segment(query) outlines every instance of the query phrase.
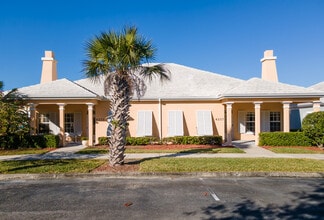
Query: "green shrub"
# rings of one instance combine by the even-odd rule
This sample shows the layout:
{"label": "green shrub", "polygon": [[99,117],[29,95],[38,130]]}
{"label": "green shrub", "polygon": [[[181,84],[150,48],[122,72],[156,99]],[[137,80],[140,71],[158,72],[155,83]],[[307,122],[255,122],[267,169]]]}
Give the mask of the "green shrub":
{"label": "green shrub", "polygon": [[259,146],[311,146],[311,140],[302,132],[261,132],[259,135]]}
{"label": "green shrub", "polygon": [[185,144],[204,145],[208,144],[215,145],[221,145],[222,143],[222,137],[220,136],[174,136],[176,137],[171,137],[163,138],[162,142],[164,143],[168,143],[171,142],[174,144]]}
{"label": "green shrub", "polygon": [[[126,145],[130,145],[134,146],[137,145],[146,145],[151,144],[158,141],[159,140],[155,137],[126,137]],[[110,144],[108,142],[109,138],[107,137],[99,137],[98,140],[99,145],[106,145]]]}
{"label": "green shrub", "polygon": [[318,146],[319,147],[323,147],[324,143],[324,112],[314,112],[310,114],[309,114],[303,119],[302,124],[302,130],[305,135],[311,139],[313,144]]}
{"label": "green shrub", "polygon": [[[1,148],[8,149],[29,148],[54,148],[58,146],[59,144],[59,136],[57,135],[26,135],[22,136],[16,135],[6,137],[2,136],[0,139],[1,143]],[[2,139],[5,139],[5,142],[2,142]]]}
{"label": "green shrub", "polygon": [[107,137],[99,137],[98,140],[98,144],[101,145],[108,145],[108,142],[109,138]]}
{"label": "green shrub", "polygon": [[140,145],[146,145],[151,144],[155,142],[157,142],[158,139],[155,137],[127,137],[126,140],[126,145],[133,145],[131,146]]}

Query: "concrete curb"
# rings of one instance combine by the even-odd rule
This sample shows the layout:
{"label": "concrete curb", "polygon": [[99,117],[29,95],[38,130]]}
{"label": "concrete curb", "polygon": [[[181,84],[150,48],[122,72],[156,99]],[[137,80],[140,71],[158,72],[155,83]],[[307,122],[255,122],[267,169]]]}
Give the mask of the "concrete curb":
{"label": "concrete curb", "polygon": [[13,180],[23,180],[54,179],[77,178],[140,178],[155,178],[162,177],[181,178],[185,177],[189,178],[200,177],[215,177],[224,178],[247,177],[270,177],[274,178],[278,177],[297,178],[324,178],[324,172],[313,172],[309,173],[305,172],[201,172],[167,173],[152,173],[130,172],[100,172],[96,173],[74,173],[52,174],[0,174],[0,181]]}

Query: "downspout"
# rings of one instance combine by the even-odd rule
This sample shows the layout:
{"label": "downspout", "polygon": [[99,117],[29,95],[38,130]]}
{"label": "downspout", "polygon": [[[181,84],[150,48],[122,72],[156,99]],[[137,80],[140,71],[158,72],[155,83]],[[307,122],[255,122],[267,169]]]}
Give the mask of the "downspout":
{"label": "downspout", "polygon": [[159,98],[159,112],[158,110],[159,118],[159,139],[162,140],[162,100],[163,99]]}

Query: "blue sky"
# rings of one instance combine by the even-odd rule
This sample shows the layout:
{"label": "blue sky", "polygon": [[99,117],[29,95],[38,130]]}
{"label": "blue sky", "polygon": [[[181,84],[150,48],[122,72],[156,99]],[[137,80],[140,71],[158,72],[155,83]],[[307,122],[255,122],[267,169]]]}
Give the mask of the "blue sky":
{"label": "blue sky", "polygon": [[113,29],[119,31],[126,25],[131,26],[137,26],[140,34],[151,40],[157,49],[156,62],[172,62],[242,79],[247,79],[261,76],[261,67],[260,60],[263,56],[264,50],[273,49],[277,60],[277,68],[280,82],[308,87],[324,80],[324,0],[318,0],[168,0],[126,0],[122,1],[98,0],[87,1],[83,0],[65,0],[47,1],[33,0],[27,1],[7,0],[0,3],[0,81],[4,81],[5,89],[33,85],[39,83],[41,71],[41,58],[46,50],[54,51],[58,64],[58,77],[73,80],[84,78],[81,62],[85,59],[85,42],[101,32]]}

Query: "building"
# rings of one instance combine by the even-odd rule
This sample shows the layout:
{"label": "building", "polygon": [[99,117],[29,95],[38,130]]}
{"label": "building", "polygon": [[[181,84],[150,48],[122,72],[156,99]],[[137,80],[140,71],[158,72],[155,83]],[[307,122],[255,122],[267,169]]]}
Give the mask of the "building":
{"label": "building", "polygon": [[[312,111],[320,111],[319,99],[324,96],[324,92],[278,82],[278,77],[276,67],[276,58],[271,50],[266,50],[261,60],[262,66],[261,78],[255,78],[244,80],[171,63],[164,65],[170,72],[171,80],[162,84],[157,80],[147,84],[147,90],[144,96],[139,100],[134,96],[130,111],[129,136],[154,136],[160,138],[171,136],[221,135],[225,143],[230,145],[233,140],[255,140],[258,144],[258,134],[262,131],[290,131],[290,114],[291,106],[301,103],[312,103]],[[94,82],[89,79],[83,79],[72,81],[65,79],[57,79],[56,60],[52,51],[45,51],[45,57],[42,58],[43,64],[40,84],[20,88],[19,91],[29,97],[29,108],[31,120],[32,133],[47,133],[60,134],[62,138],[62,145],[67,144],[65,140],[82,136],[88,136],[90,144],[98,143],[98,137],[107,135],[109,107],[109,97],[104,95],[103,85],[99,82]]]}

